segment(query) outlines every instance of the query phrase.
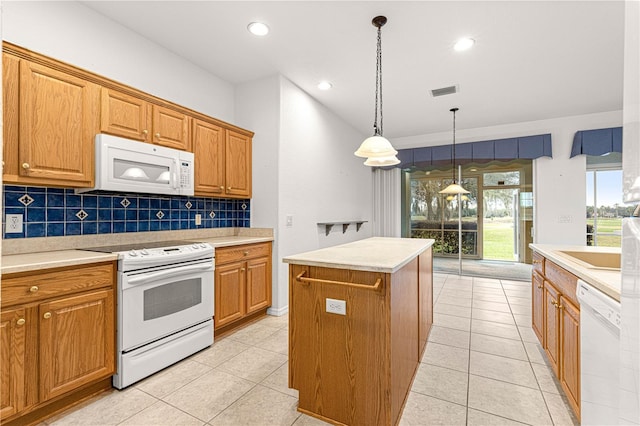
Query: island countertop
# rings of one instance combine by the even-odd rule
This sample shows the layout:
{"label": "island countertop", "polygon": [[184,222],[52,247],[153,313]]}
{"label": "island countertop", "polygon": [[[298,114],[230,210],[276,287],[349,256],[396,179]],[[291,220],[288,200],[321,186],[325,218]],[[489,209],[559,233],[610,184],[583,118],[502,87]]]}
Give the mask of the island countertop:
{"label": "island countertop", "polygon": [[434,239],[391,238],[387,237],[373,237],[354,242],[284,257],[283,262],[291,264],[306,265],[330,268],[358,270],[376,272],[393,273],[399,270],[405,265],[433,245]]}
{"label": "island countertop", "polygon": [[532,244],[528,245],[535,251],[541,254],[545,257],[611,297],[615,300],[620,301],[621,283],[621,275],[620,270],[614,270],[588,267],[584,263],[574,260],[570,257],[563,255],[563,251],[585,252],[592,253],[621,253],[621,248],[565,245],[537,244]]}

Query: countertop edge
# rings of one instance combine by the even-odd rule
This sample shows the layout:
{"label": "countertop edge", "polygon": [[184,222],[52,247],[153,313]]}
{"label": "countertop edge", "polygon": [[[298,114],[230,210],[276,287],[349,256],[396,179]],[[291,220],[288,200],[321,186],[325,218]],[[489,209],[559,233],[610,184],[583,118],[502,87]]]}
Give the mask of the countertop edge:
{"label": "countertop edge", "polygon": [[[619,302],[620,300],[620,290],[616,289],[612,284],[608,283],[600,276],[603,272],[596,270],[591,270],[569,260],[555,252],[561,250],[577,250],[582,249],[585,251],[594,251],[597,249],[587,250],[582,246],[569,246],[539,244],[531,243],[529,245],[531,249],[541,254],[548,259],[575,275],[579,278],[606,294],[610,297]],[[615,274],[616,272],[612,271],[608,271],[604,274]],[[614,252],[617,250],[600,250],[607,252]]]}
{"label": "countertop edge", "polygon": [[[80,249],[64,250],[40,252],[5,255],[1,257],[0,273],[4,275],[25,272],[29,272],[55,268],[118,260],[118,254],[108,253],[93,252]],[[264,242],[270,242],[274,241],[274,237],[244,236],[223,236],[219,237],[214,237],[185,239],[185,241],[202,242],[206,242],[210,244],[215,248],[234,246]],[[6,265],[9,259],[10,264]]]}
{"label": "countertop edge", "polygon": [[[417,257],[433,246],[434,240],[407,239],[414,241],[423,241],[423,245],[407,254],[404,258],[393,266],[387,266],[363,262],[353,262],[334,260],[330,261],[324,260],[315,260],[309,257],[319,250],[307,252],[282,258],[282,262],[289,264],[303,265],[339,269],[345,269],[374,272],[391,273],[395,273],[407,264],[413,259]],[[324,250],[343,247],[353,243],[326,248],[320,250]],[[364,241],[368,239],[356,241]]]}

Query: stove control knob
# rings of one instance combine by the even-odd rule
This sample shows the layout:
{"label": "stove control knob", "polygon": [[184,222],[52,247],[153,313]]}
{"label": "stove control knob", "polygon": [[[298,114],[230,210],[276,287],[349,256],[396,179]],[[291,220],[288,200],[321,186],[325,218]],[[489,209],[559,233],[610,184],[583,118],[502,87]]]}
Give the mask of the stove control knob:
{"label": "stove control knob", "polygon": [[131,257],[135,257],[137,256],[137,252],[134,250],[130,250],[129,254]]}
{"label": "stove control knob", "polygon": [[197,249],[198,248],[198,244],[194,243],[192,246],[192,248]]}
{"label": "stove control knob", "polygon": [[200,246],[202,248],[206,248],[206,244],[205,243],[201,243]]}
{"label": "stove control knob", "polygon": [[149,253],[147,249],[142,249],[140,253],[144,256],[145,255],[149,255]]}

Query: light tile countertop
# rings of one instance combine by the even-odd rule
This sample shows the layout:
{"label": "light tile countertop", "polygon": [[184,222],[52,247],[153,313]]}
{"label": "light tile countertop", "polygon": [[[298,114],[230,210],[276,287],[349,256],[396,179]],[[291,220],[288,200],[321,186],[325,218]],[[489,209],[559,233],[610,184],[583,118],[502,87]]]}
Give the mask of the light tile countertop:
{"label": "light tile countertop", "polygon": [[395,272],[433,245],[434,240],[428,239],[394,238],[374,237],[345,244],[283,257],[284,263],[332,268],[391,273]]}
{"label": "light tile countertop", "polygon": [[618,301],[620,300],[621,284],[621,275],[620,271],[587,267],[584,263],[573,261],[560,251],[571,251],[597,253],[621,253],[621,248],[565,245],[539,244],[530,244],[531,248],[545,257],[611,297]]}
{"label": "light tile countertop", "polygon": [[[131,243],[141,243],[155,241],[170,241],[177,240],[205,242],[211,244],[214,248],[273,241],[273,235],[272,230],[246,228],[225,231],[189,233],[190,232],[171,231],[164,234],[160,232],[133,234],[121,234],[117,240],[113,239],[112,234],[108,238],[100,239],[98,235],[87,238],[78,237],[72,240],[67,237],[58,237],[31,239],[41,241],[21,241],[12,248],[13,241],[3,240],[3,254],[1,258],[0,273],[6,274],[93,263],[117,260],[117,254],[94,252],[83,250],[83,248]],[[25,252],[29,247],[34,247],[30,250],[43,250],[36,252]],[[5,244],[9,249],[5,251]]]}

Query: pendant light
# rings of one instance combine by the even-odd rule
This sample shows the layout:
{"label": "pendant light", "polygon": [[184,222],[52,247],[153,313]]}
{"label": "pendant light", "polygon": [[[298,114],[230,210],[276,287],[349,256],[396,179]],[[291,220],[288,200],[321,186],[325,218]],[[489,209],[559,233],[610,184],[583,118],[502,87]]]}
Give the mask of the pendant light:
{"label": "pendant light", "polygon": [[[438,192],[441,194],[445,194],[451,196],[459,194],[466,194],[470,193],[461,186],[457,182],[455,176],[455,152],[455,116],[459,108],[453,108],[449,111],[453,113],[453,134],[452,157],[452,183],[443,190]],[[449,199],[449,197],[446,198]]]}
{"label": "pendant light", "polygon": [[[377,29],[376,79],[375,100],[374,129],[374,134],[363,142],[354,154],[359,157],[368,158],[364,164],[368,166],[388,166],[401,163],[396,156],[397,152],[386,138],[383,137],[382,93],[382,61],[381,38],[381,29],[386,23],[388,19],[384,16],[378,16],[372,19],[372,23]],[[378,115],[380,119],[378,123]]]}

